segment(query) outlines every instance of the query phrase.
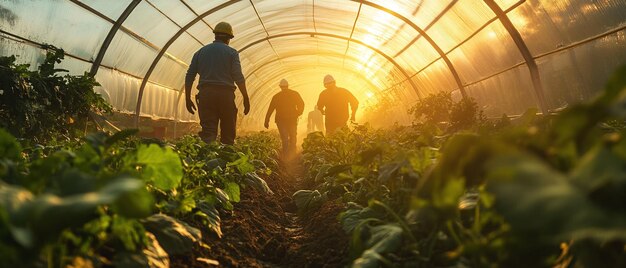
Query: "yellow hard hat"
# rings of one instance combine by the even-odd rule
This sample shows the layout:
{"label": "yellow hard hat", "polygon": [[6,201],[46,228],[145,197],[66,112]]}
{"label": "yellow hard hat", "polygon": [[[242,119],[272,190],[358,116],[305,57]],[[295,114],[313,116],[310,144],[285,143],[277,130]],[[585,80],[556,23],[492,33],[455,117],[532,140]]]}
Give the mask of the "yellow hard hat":
{"label": "yellow hard hat", "polygon": [[233,29],[231,25],[229,23],[225,22],[219,22],[215,27],[213,31],[213,33],[218,34],[225,34],[231,37],[232,38],[234,38]]}

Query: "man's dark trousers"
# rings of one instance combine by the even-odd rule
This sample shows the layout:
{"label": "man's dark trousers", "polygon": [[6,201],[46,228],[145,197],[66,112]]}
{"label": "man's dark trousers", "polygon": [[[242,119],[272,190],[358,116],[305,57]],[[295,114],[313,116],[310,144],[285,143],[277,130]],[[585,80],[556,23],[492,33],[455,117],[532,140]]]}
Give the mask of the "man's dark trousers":
{"label": "man's dark trousers", "polygon": [[278,128],[282,143],[283,153],[284,156],[289,156],[295,152],[296,148],[297,136],[296,138],[297,132],[297,118],[292,119],[287,119],[276,123]]}
{"label": "man's dark trousers", "polygon": [[226,144],[233,145],[236,135],[237,109],[235,103],[235,96],[234,91],[231,87],[215,86],[203,86],[199,91],[197,97],[199,118],[202,129],[199,133],[200,138],[204,141],[208,143],[216,140],[217,135],[218,123],[220,128],[221,143]]}

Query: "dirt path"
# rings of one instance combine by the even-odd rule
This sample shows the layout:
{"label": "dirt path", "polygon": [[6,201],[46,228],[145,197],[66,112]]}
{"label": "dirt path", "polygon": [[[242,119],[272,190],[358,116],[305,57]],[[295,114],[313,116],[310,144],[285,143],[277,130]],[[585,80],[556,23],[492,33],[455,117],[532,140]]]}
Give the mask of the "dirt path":
{"label": "dirt path", "polygon": [[241,202],[236,204],[234,212],[222,212],[222,230],[224,234],[221,239],[206,232],[204,241],[211,249],[197,247],[191,255],[172,258],[172,267],[208,267],[205,263],[200,262],[196,258],[204,258],[216,260],[220,263],[220,267],[341,267],[345,265],[344,259],[347,254],[348,239],[336,218],[343,209],[342,205],[329,201],[317,212],[301,217],[296,214],[297,209],[291,197],[293,193],[301,188],[304,171],[299,158],[288,165],[282,163],[280,170],[265,178],[268,184],[275,194],[271,195],[260,193],[251,188],[243,189]]}

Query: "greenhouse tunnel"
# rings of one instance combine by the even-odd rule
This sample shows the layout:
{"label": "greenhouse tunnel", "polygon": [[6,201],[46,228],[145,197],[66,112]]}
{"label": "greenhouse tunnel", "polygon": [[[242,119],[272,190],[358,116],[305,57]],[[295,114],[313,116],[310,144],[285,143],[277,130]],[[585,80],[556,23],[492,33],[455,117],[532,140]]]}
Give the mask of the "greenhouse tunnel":
{"label": "greenhouse tunnel", "polygon": [[[101,86],[96,89],[122,115],[143,120],[127,120],[128,128],[137,123],[140,127],[159,121],[193,124],[199,119],[186,111],[183,97],[185,73],[193,55],[198,49],[214,40],[212,27],[223,20],[233,25],[236,34],[230,45],[239,51],[252,103],[251,113],[246,116],[240,115],[239,125],[242,130],[260,130],[272,95],[279,91],[278,83],[283,77],[290,81],[290,86],[301,94],[306,104],[305,113],[312,110],[323,87],[322,78],[327,74],[335,75],[338,85],[351,90],[363,105],[356,120],[382,126],[395,123],[410,124],[407,110],[421,98],[442,91],[451,92],[455,98],[472,97],[488,116],[515,115],[523,113],[528,107],[536,107],[545,113],[594,96],[615,68],[626,61],[626,0],[374,0],[370,1],[290,0],[211,1],[201,0],[1,0],[0,5],[0,55],[18,55],[18,61],[35,67],[44,60],[46,43],[64,49],[67,57],[60,66],[73,74],[92,73]],[[306,123],[301,119],[300,128]]]}

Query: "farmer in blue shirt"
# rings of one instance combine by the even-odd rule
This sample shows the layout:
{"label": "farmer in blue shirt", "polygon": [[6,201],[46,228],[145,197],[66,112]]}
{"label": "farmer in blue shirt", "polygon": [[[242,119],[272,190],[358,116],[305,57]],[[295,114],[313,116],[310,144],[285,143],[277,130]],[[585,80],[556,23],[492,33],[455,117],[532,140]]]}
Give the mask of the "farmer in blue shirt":
{"label": "farmer in blue shirt", "polygon": [[198,112],[202,129],[199,134],[202,140],[208,143],[217,140],[218,123],[220,128],[220,141],[224,144],[234,145],[236,134],[237,109],[235,103],[235,84],[243,96],[244,112],[245,116],[249,113],[250,107],[244,76],[242,71],[238,52],[228,45],[230,41],[234,37],[231,25],[225,22],[220,22],[214,27],[215,41],[203,47],[194,54],[185,78],[185,88],[186,108],[192,115],[197,108],[191,98],[191,92],[193,83],[197,74],[200,76],[198,86],[199,93],[196,97]]}

